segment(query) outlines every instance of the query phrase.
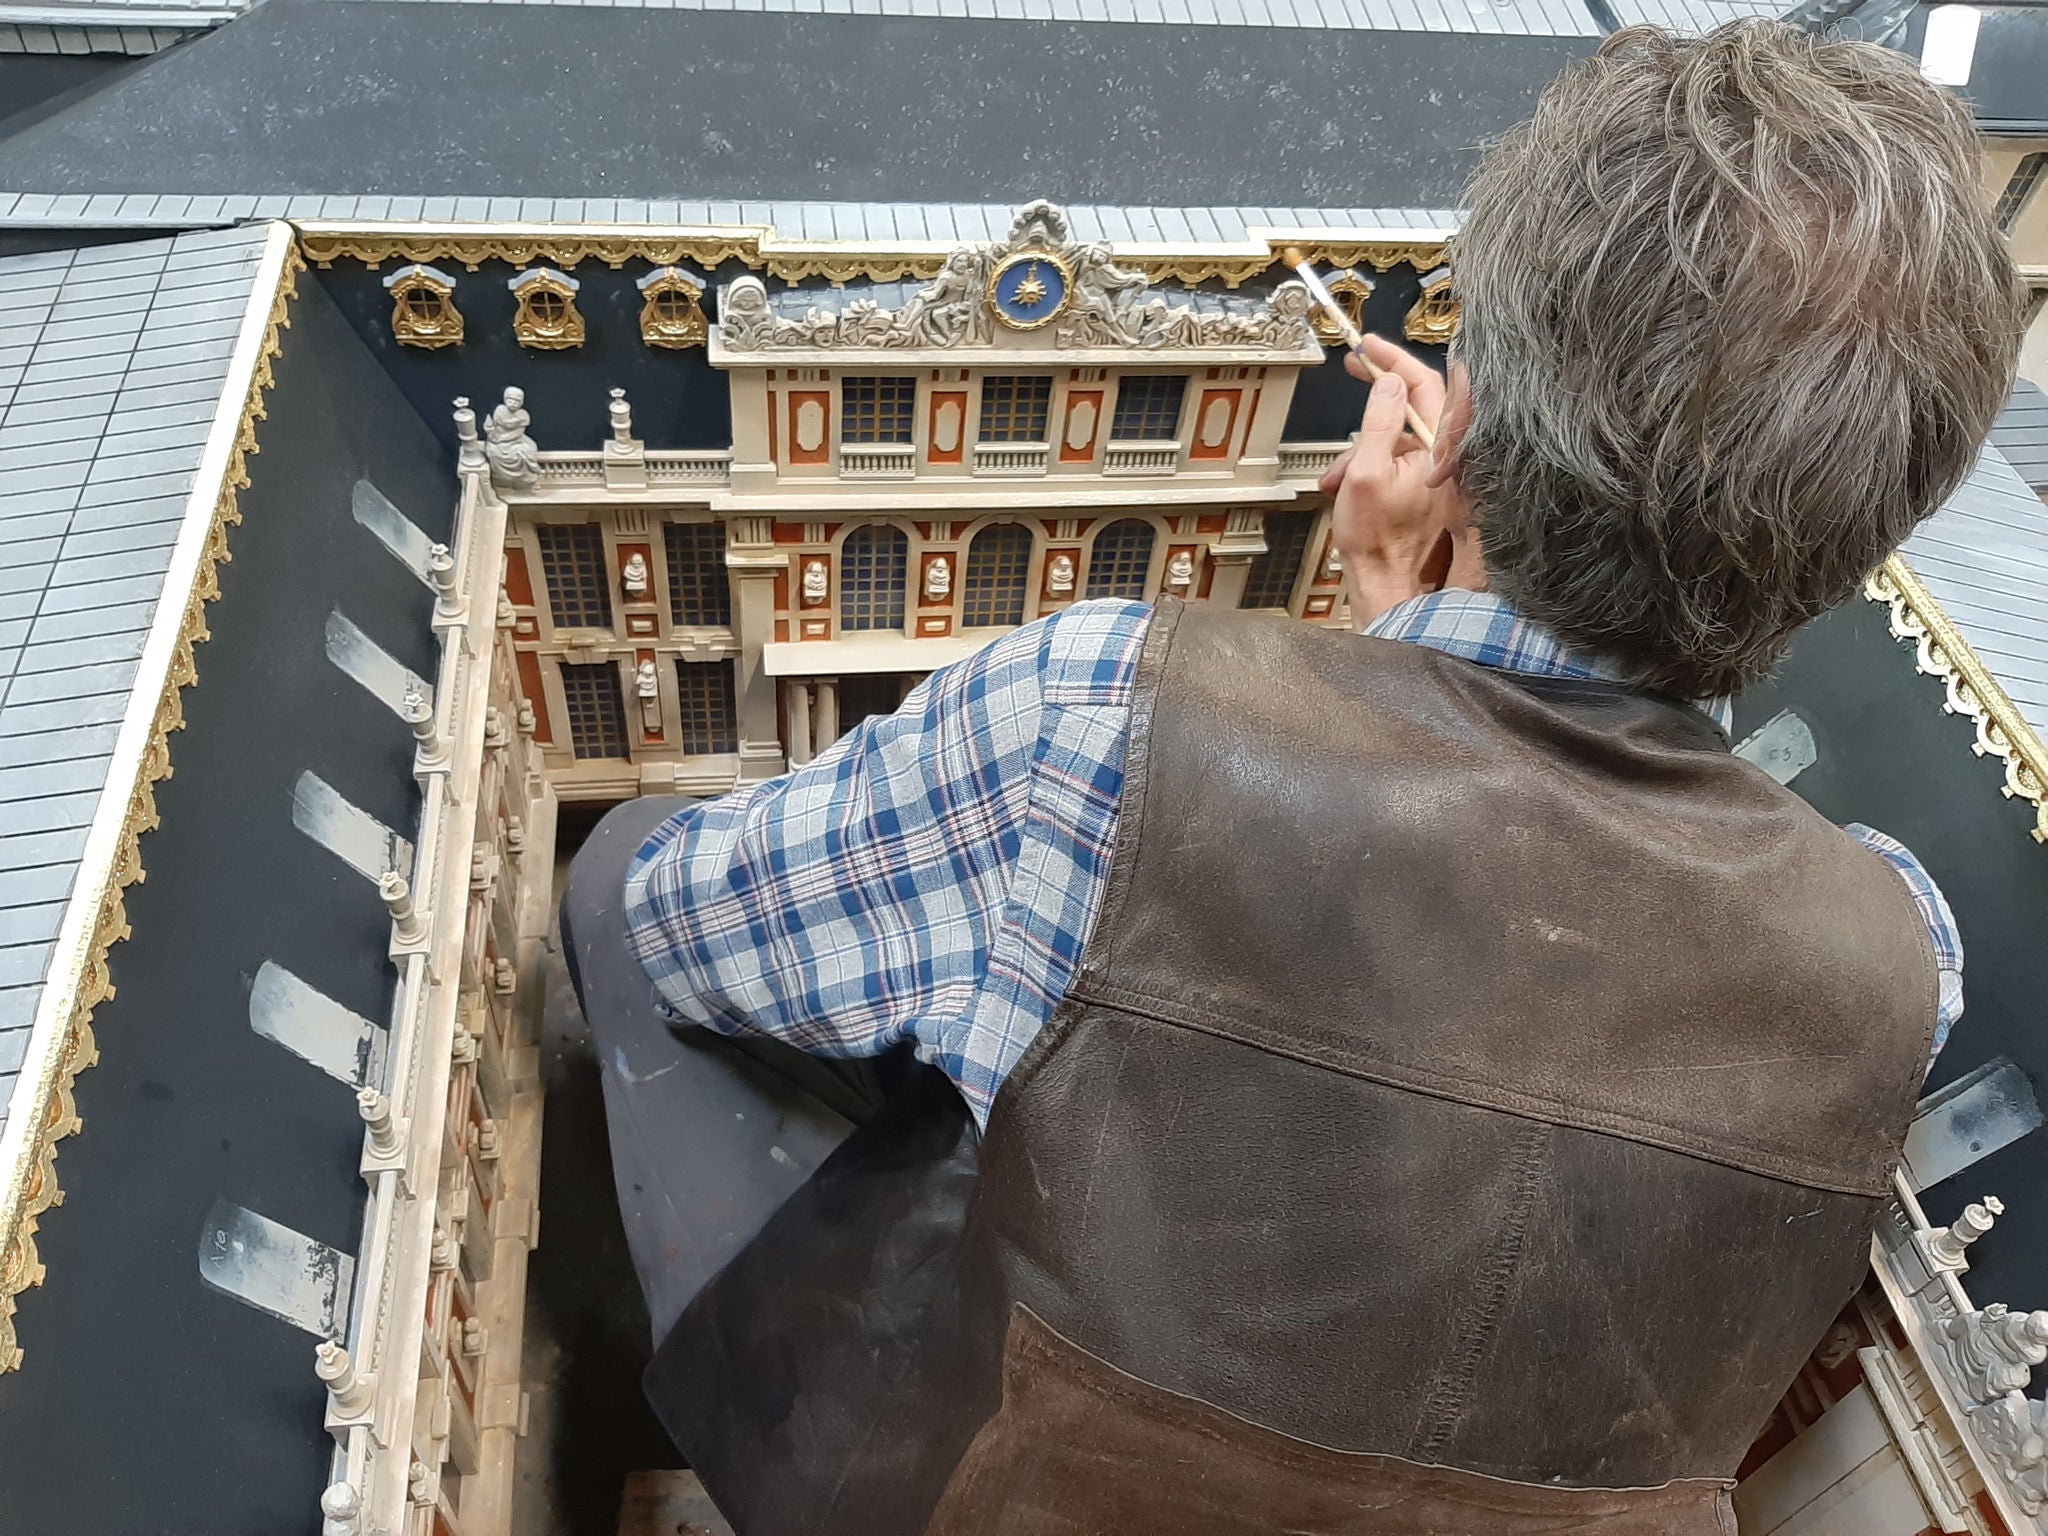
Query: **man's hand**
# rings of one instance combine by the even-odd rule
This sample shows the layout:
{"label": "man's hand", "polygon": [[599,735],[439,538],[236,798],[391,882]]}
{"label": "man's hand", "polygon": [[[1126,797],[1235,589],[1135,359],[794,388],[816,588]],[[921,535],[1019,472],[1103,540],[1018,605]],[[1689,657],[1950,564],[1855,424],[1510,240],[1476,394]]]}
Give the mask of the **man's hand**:
{"label": "man's hand", "polygon": [[[1355,444],[1322,475],[1318,488],[1334,497],[1332,535],[1349,579],[1353,617],[1361,628],[1406,599],[1449,586],[1483,589],[1485,581],[1474,534],[1445,451],[1428,451],[1404,426],[1409,405],[1435,431],[1443,421],[1446,393],[1444,381],[1422,361],[1380,337],[1366,337],[1366,354],[1384,371],[1373,387]],[[1356,355],[1346,355],[1346,368],[1362,380],[1369,376]]]}

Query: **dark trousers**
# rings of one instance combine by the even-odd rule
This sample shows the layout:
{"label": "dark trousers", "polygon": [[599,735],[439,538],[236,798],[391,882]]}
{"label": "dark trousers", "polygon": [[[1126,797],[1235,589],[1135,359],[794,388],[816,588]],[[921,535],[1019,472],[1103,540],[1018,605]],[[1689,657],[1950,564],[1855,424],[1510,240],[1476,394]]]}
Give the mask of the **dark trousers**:
{"label": "dark trousers", "polygon": [[766,1039],[741,1041],[671,1024],[655,1010],[653,987],[626,943],[621,905],[627,865],[659,823],[694,802],[677,796],[628,801],[601,820],[573,861],[560,912],[564,954],[600,1066],[615,1181],[625,1230],[658,1345],[691,1298],[749,1242],[854,1128],[871,1118],[911,1067],[903,1052],[871,1060],[826,1060]]}

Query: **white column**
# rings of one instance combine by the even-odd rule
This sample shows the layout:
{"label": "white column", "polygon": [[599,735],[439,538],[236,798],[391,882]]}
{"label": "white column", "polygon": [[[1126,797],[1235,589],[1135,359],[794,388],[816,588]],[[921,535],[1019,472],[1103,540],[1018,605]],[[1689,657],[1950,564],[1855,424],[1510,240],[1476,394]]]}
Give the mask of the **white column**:
{"label": "white column", "polygon": [[793,768],[809,762],[813,756],[809,684],[791,679],[783,684],[789,761]]}
{"label": "white column", "polygon": [[816,685],[817,695],[813,730],[815,741],[820,751],[837,741],[839,734],[836,679],[820,679]]}

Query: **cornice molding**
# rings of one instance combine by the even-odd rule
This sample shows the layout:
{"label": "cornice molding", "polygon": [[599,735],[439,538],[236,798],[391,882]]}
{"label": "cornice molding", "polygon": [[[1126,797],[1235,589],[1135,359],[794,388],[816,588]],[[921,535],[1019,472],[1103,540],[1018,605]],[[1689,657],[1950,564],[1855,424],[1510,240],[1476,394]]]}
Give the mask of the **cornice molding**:
{"label": "cornice molding", "polygon": [[1968,716],[1976,725],[1976,739],[1971,748],[1979,755],[1996,755],[2005,765],[2004,795],[2024,800],[2035,809],[2035,824],[2030,833],[2037,842],[2048,843],[2048,750],[1945,611],[1900,555],[1894,554],[1866,581],[1865,596],[1890,607],[1892,634],[1916,645],[1916,670],[1946,682],[1946,710]]}
{"label": "cornice molding", "polygon": [[[793,282],[821,276],[834,282],[930,279],[963,242],[810,242],[779,239],[771,226],[650,226],[507,224],[426,224],[304,221],[297,224],[300,247],[308,261],[324,267],[346,258],[376,269],[387,261],[453,261],[472,271],[495,259],[518,267],[543,262],[566,269],[589,260],[617,269],[636,259],[661,267],[686,262],[707,272],[735,259],[752,271]],[[1287,271],[1279,252],[1295,244],[1319,267],[1388,269],[1406,262],[1421,274],[1445,262],[1446,241],[1375,237],[1369,232],[1304,229],[1263,231],[1248,241],[1181,244],[1112,241],[1118,260],[1154,281],[1169,280],[1189,284],[1218,280],[1231,290],[1267,273]]]}

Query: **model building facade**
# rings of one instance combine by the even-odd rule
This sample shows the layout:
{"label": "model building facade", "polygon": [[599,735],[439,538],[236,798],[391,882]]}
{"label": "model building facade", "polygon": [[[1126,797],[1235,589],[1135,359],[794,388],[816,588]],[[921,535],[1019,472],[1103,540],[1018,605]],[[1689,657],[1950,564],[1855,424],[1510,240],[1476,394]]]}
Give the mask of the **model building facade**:
{"label": "model building facade", "polygon": [[[0,1530],[20,1532],[505,1536],[529,1440],[522,1300],[541,1213],[536,1016],[558,801],[723,792],[805,763],[937,668],[1074,601],[1170,595],[1348,625],[1317,480],[1355,427],[1364,397],[1277,252],[1301,244],[1358,323],[1441,361],[1459,320],[1450,242],[1473,147],[1516,122],[1555,71],[1634,19],[1704,27],[1769,0],[1496,0],[1487,6],[1153,4],[1140,0],[992,0],[989,16],[919,19],[924,0],[772,0],[759,10],[482,4],[0,4],[0,1356]],[[1913,845],[1943,884],[1969,946],[1969,1014],[1937,1068],[1871,1278],[1759,1441],[1740,1499],[1745,1536],[2048,1531],[2048,1416],[2032,1380],[2047,1351],[2048,1213],[2039,1189],[2048,759],[2048,535],[2022,470],[2048,459],[2032,401],[2020,400],[1972,479],[1858,601],[1811,627],[1774,683],[1737,703],[1739,749],[1839,820],[1867,820]],[[1987,6],[1971,84],[1992,143],[1985,176],[2041,289],[2047,103],[2026,109],[2029,12]],[[1049,93],[1032,88],[1054,43],[1067,73]],[[376,88],[337,92],[335,56]],[[569,71],[570,98],[526,88]],[[1270,102],[1301,103],[1277,137]]]}

